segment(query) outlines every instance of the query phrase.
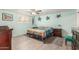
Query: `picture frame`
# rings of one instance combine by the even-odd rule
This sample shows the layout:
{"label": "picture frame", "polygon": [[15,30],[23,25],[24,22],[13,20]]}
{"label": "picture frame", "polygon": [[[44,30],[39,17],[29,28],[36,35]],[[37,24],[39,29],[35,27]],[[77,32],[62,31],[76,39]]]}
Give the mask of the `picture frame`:
{"label": "picture frame", "polygon": [[2,20],[5,21],[12,21],[13,19],[13,15],[8,13],[2,13]]}
{"label": "picture frame", "polygon": [[51,18],[48,16],[47,15],[46,20],[49,20]]}
{"label": "picture frame", "polygon": [[60,18],[61,16],[61,14],[59,14],[55,17]]}
{"label": "picture frame", "polygon": [[41,21],[41,17],[38,17],[38,21]]}

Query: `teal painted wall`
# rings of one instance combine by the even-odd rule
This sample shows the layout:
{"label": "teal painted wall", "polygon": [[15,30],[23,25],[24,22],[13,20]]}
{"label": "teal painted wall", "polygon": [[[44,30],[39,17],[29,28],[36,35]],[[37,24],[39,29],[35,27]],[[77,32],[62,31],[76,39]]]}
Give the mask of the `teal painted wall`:
{"label": "teal painted wall", "polygon": [[[6,25],[10,27],[11,28],[13,28],[13,36],[18,36],[26,33],[27,29],[33,26],[36,26],[36,25],[39,26],[44,26],[55,27],[53,28],[58,27],[59,23],[60,24],[63,30],[63,34],[71,34],[71,27],[75,26],[76,22],[76,15],[75,10],[73,10],[66,12],[61,12],[61,14],[60,12],[61,16],[60,18],[56,18],[56,15],[59,14],[59,13],[49,14],[45,15],[41,15],[40,17],[42,18],[41,21],[38,21],[38,18],[39,16],[35,16],[34,23],[34,25],[32,23],[32,18],[31,20],[32,17],[18,13],[13,12],[9,11],[4,10],[6,11],[0,10],[0,26]],[[13,21],[2,21],[2,13],[9,13],[13,15]],[[23,17],[25,17],[29,19],[29,22],[22,23],[18,23],[18,20],[22,18]],[[51,17],[50,18],[47,22],[46,17],[47,16]]]}
{"label": "teal painted wall", "polygon": [[[63,30],[63,36],[66,34],[71,34],[71,28],[74,26],[76,26],[76,10],[72,10],[70,11],[64,12],[51,14],[43,15],[40,16],[41,17],[41,21],[38,21],[38,18],[39,16],[35,16],[35,25],[39,26],[43,26],[47,27],[47,26],[55,28],[56,28],[60,27],[57,25],[61,25],[61,27]],[[59,18],[56,17],[57,14],[61,14],[61,17]],[[46,16],[49,16],[51,18],[48,20],[46,20]]]}
{"label": "teal painted wall", "polygon": [[[30,16],[24,15],[22,14],[9,11],[4,10],[6,11],[0,10],[0,26],[6,25],[10,27],[11,28],[13,28],[13,35],[14,37],[17,36],[21,35],[26,33],[27,29],[31,27],[32,25],[32,21]],[[2,13],[8,13],[13,15],[13,21],[2,21]],[[27,17],[25,18],[30,21],[23,23],[18,23],[18,22],[22,17]]]}

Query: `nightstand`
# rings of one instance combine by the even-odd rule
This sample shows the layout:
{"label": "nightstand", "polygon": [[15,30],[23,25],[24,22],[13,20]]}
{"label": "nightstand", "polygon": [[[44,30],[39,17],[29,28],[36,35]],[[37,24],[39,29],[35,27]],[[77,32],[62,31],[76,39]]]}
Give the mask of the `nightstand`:
{"label": "nightstand", "polygon": [[60,37],[62,37],[62,29],[56,28],[54,28],[53,31],[53,36]]}

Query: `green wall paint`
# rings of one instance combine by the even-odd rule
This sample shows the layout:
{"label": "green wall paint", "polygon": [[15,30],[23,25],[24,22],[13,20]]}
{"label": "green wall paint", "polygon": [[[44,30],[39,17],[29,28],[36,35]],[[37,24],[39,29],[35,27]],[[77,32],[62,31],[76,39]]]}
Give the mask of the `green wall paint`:
{"label": "green wall paint", "polygon": [[[38,26],[43,26],[47,27],[47,26],[55,28],[58,28],[58,25],[61,25],[61,27],[63,30],[63,36],[66,34],[71,34],[71,28],[74,26],[76,26],[76,10],[72,10],[70,11],[64,12],[51,14],[43,15],[40,16],[42,19],[40,20],[42,21],[38,21],[38,17],[40,17],[38,16],[35,16],[35,24]],[[59,18],[56,17],[57,14],[61,14],[61,17]],[[46,20],[46,16],[49,16],[51,18],[48,20]]]}
{"label": "green wall paint", "polygon": [[[6,25],[10,27],[11,28],[13,28],[13,35],[14,37],[17,36],[21,35],[26,33],[27,29],[31,27],[32,25],[32,21],[30,16],[20,14],[13,12],[0,10],[0,26],[2,26]],[[2,13],[9,13],[13,15],[13,21],[2,21]],[[22,23],[18,23],[18,20],[23,17],[27,17],[25,18],[29,17],[29,22]]]}

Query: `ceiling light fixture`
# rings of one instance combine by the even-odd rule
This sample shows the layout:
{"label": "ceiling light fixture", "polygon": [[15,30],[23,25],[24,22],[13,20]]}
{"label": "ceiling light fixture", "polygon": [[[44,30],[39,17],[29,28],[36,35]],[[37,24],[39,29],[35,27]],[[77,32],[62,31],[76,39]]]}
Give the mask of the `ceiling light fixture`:
{"label": "ceiling light fixture", "polygon": [[31,14],[34,15],[39,15],[42,11],[43,10],[37,9],[31,9]]}

